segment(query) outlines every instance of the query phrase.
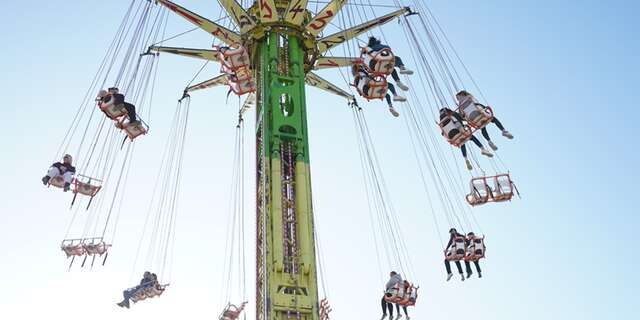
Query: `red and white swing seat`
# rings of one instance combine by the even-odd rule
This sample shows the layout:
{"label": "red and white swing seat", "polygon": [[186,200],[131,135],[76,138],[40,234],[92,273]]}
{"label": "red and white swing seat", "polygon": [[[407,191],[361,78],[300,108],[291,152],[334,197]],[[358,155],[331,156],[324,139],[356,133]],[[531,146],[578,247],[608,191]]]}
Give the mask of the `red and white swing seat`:
{"label": "red and white swing seat", "polygon": [[239,96],[256,91],[257,87],[256,83],[253,79],[251,72],[249,68],[245,66],[234,70],[223,68],[223,72],[228,75],[228,84],[231,91],[235,94]]}
{"label": "red and white swing seat", "polygon": [[[359,95],[368,100],[368,101],[378,99],[384,99],[387,94],[388,90],[388,83],[386,79],[383,75],[373,74],[372,78],[367,82],[361,78],[357,85],[354,83],[350,85],[354,86],[358,90]],[[368,84],[368,92],[364,92],[364,88],[365,84]]]}
{"label": "red and white swing seat", "polygon": [[117,120],[127,114],[127,112],[123,104],[115,104],[115,100],[111,94],[110,94],[102,98],[107,101],[98,101],[98,107],[112,120]]}
{"label": "red and white swing seat", "polygon": [[101,256],[107,253],[111,245],[104,242],[103,238],[100,237],[96,238],[74,239],[62,240],[61,249],[66,254],[67,258],[74,256],[74,257],[85,256],[83,255],[92,256]]}
{"label": "red and white swing seat", "polygon": [[[169,284],[159,285],[161,284],[158,284],[147,287],[138,288],[136,292],[132,295],[130,299],[135,303],[142,301],[148,298],[152,298],[161,296]],[[130,289],[135,289],[135,287]]]}
{"label": "red and white swing seat", "polygon": [[[75,194],[81,194],[86,196],[93,197],[101,190],[102,186],[91,182],[101,182],[100,180],[92,178],[82,175],[77,176],[83,179],[88,179],[88,181],[84,182],[79,179],[74,177],[71,181],[71,185],[74,187],[73,192]],[[63,175],[59,175],[50,179],[48,185],[53,186],[59,188],[64,188],[65,183]]]}
{"label": "red and white swing seat", "polygon": [[[472,129],[468,126],[460,122],[451,115],[447,115],[437,124],[441,130],[442,134],[446,139],[449,143],[456,147],[460,147],[470,140],[473,134]],[[455,130],[459,131],[452,137],[449,137],[449,133]]]}
{"label": "red and white swing seat", "polygon": [[[361,62],[368,72],[382,75],[387,76],[391,74],[394,70],[395,66],[395,56],[390,48],[385,48],[378,51],[374,51],[367,53],[363,47],[362,49]],[[371,61],[374,61],[373,68],[371,66]]]}
{"label": "red and white swing seat", "polygon": [[449,248],[445,253],[445,260],[452,261],[459,261],[463,259],[465,255],[466,251],[466,247],[465,238],[462,236],[458,236],[454,238],[452,245]]}
{"label": "red and white swing seat", "polygon": [[[473,178],[470,183],[471,187],[470,193],[466,195],[466,199],[469,204],[473,206],[481,205],[490,202],[502,202],[509,201],[513,198],[514,192],[514,185],[509,173],[493,176]],[[489,181],[493,181],[493,188],[489,185]]]}
{"label": "red and white swing seat", "polygon": [[485,257],[486,248],[484,242],[484,236],[480,237],[474,236],[470,239],[470,243],[467,247],[466,253],[464,259],[466,261],[477,261]]}
{"label": "red and white swing seat", "polygon": [[385,295],[385,301],[391,303],[395,303],[402,306],[414,306],[417,300],[419,287],[417,287],[411,284],[407,287],[404,283],[399,283],[389,290],[387,292]]}
{"label": "red and white swing seat", "polygon": [[485,106],[481,104],[474,101],[476,99],[472,98],[468,98],[461,103],[458,108],[459,112],[467,121],[468,125],[472,127],[477,130],[484,128],[487,125],[493,120],[493,112],[491,107]]}
{"label": "red and white swing seat", "polygon": [[221,46],[217,46],[213,47],[218,51],[218,56],[222,64],[226,67],[232,70],[236,70],[240,68],[249,67],[250,58],[246,48],[240,45],[236,45],[236,47],[231,47],[225,50],[221,50]]}
{"label": "red and white swing seat", "polygon": [[118,123],[118,127],[125,131],[130,140],[132,141],[139,136],[147,134],[149,130],[148,124],[141,119],[139,117],[135,123],[128,122],[124,122],[126,117],[121,117]]}

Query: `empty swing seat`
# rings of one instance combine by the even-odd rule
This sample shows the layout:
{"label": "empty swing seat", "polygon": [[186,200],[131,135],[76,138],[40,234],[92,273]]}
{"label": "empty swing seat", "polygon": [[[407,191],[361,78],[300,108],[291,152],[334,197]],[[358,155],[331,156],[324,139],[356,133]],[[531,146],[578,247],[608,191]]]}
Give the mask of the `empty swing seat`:
{"label": "empty swing seat", "polygon": [[476,129],[482,129],[493,120],[493,113],[492,109],[474,101],[474,98],[468,98],[461,103],[459,107],[459,111],[467,121],[470,126]]}
{"label": "empty swing seat", "polygon": [[494,192],[493,197],[495,202],[511,201],[514,193],[514,186],[509,174],[501,174],[494,177]]}
{"label": "empty swing seat", "polygon": [[459,147],[466,143],[472,136],[473,132],[468,126],[461,123],[451,115],[446,115],[448,116],[443,117],[439,124],[442,134],[447,140],[451,144],[457,147]]}
{"label": "empty swing seat", "polygon": [[465,239],[464,237],[455,237],[453,243],[445,253],[445,260],[452,261],[459,261],[463,259],[465,255],[466,252]]}
{"label": "empty swing seat", "polygon": [[73,242],[69,244],[64,244],[60,247],[65,253],[67,257],[67,258],[73,256],[82,256],[86,254],[85,246],[81,243],[74,244]]}
{"label": "empty swing seat", "polygon": [[148,133],[149,127],[142,119],[137,119],[139,120],[132,123],[130,122],[125,122],[125,117],[121,117],[117,125],[120,128],[125,131],[130,140],[132,141],[139,136]]}
{"label": "empty swing seat", "polygon": [[127,112],[123,104],[115,105],[115,100],[112,95],[108,95],[102,99],[104,100],[98,103],[100,110],[104,112],[111,120],[117,120],[127,114]]}
{"label": "empty swing seat", "polygon": [[96,255],[101,256],[106,253],[107,253],[108,249],[112,245],[108,244],[107,244],[103,241],[101,241],[97,243],[92,243],[84,244],[84,247],[87,255]]}
{"label": "empty swing seat", "polygon": [[492,191],[487,182],[486,177],[482,177],[478,178],[471,179],[470,185],[471,189],[469,194],[466,195],[466,200],[470,205],[474,206],[484,204],[492,200],[493,196]]}
{"label": "empty swing seat", "polygon": [[394,70],[395,66],[395,57],[391,49],[387,48],[377,51],[373,51],[369,53],[364,53],[362,59],[366,68],[372,73],[381,74],[387,76],[391,74]]}
{"label": "empty swing seat", "polygon": [[484,242],[484,236],[480,237],[474,236],[471,240],[469,245],[468,245],[466,254],[464,260],[467,261],[477,261],[485,257],[485,253],[486,249]]}
{"label": "empty swing seat", "polygon": [[[78,193],[86,196],[93,197],[99,192],[102,187],[101,182],[103,181],[82,175],[78,175],[78,177],[73,181],[74,187],[73,193]],[[87,180],[83,181],[80,180]]]}

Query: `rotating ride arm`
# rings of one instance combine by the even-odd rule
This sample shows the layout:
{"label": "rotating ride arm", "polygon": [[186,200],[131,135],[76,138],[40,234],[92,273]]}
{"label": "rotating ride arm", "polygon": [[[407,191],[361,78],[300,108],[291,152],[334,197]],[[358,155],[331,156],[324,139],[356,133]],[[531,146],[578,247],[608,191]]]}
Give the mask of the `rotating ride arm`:
{"label": "rotating ride arm", "polygon": [[154,46],[149,47],[149,51],[160,53],[163,52],[189,57],[212,61],[220,62],[218,55],[218,51],[214,50],[206,49],[198,49],[186,48],[172,47]]}
{"label": "rotating ride arm", "polygon": [[318,48],[320,53],[323,53],[332,48],[356,37],[372,29],[383,25],[406,13],[410,13],[410,8],[406,7],[383,16],[364,23],[349,29],[341,31],[318,40]]}
{"label": "rotating ride arm", "polygon": [[197,26],[204,30],[228,45],[232,45],[236,43],[241,43],[240,35],[212,21],[211,21],[172,2],[167,0],[157,0],[157,2],[178,14]]}

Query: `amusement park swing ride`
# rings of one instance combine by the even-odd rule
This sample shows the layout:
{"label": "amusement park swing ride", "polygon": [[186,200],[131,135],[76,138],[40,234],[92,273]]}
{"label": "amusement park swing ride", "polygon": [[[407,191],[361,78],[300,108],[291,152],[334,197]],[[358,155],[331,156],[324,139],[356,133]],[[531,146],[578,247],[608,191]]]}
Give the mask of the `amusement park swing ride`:
{"label": "amusement park swing ride", "polygon": [[[494,117],[493,111],[464,90],[464,73],[483,96],[431,12],[422,1],[388,1],[389,5],[376,5],[368,1],[330,0],[314,11],[308,7],[317,1],[298,0],[218,1],[225,13],[227,25],[206,18],[176,3],[166,0],[132,0],[120,26],[55,156],[74,151],[79,160],[77,176],[70,156],[52,167],[42,183],[72,192],[74,213],[61,246],[72,267],[77,258],[93,266],[98,258],[105,264],[112,244],[135,143],[151,131],[144,118],[148,119],[158,67],[158,56],[167,53],[218,63],[222,74],[186,88],[177,106],[147,221],[153,225],[148,260],[155,261],[160,274],[154,285],[140,285],[129,290],[131,300],[135,302],[162,295],[168,284],[162,277],[172,248],[191,94],[199,90],[225,86],[230,93],[245,99],[239,110],[234,158],[238,164],[244,159],[243,118],[248,110],[255,109],[256,238],[255,295],[256,319],[328,319],[331,308],[327,299],[319,296],[318,277],[322,271],[317,248],[312,197],[305,89],[307,85],[344,98],[353,112],[367,193],[378,223],[379,241],[390,247],[386,253],[404,275],[411,277],[408,251],[401,236],[392,236],[401,226],[390,203],[366,120],[356,97],[371,101],[387,99],[392,115],[399,116],[391,101],[404,102],[402,109],[419,164],[425,191],[429,194],[428,177],[436,188],[448,225],[471,229],[478,223],[468,207],[493,202],[508,202],[518,192],[502,161],[490,160],[496,175],[485,175],[474,152],[467,153],[465,143],[473,140],[487,157],[494,157],[474,138],[474,133],[482,133],[494,151],[498,149],[488,137],[486,126],[495,123],[507,138],[514,138]],[[161,46],[169,14],[177,14],[215,39],[211,50]],[[417,73],[413,77],[392,48],[375,41],[372,31],[392,21],[398,21],[406,38]],[[485,255],[484,236],[466,239],[454,235],[445,253],[446,261],[477,261]],[[470,191],[465,194],[461,176],[445,158],[440,133],[451,146],[461,148],[471,176]],[[405,306],[417,304],[418,285],[405,281],[392,284],[383,300]],[[244,171],[241,164],[234,167],[234,232],[243,233]],[[319,76],[317,70],[346,68],[353,71],[345,77],[346,89]],[[235,320],[243,312],[246,300],[228,304],[219,317],[223,320]],[[78,227],[77,214],[81,206],[74,203],[85,201],[88,215],[78,237],[68,237]],[[334,34],[324,34],[342,13],[342,23]],[[386,79],[391,76],[398,88],[409,93],[408,99],[400,96]],[[344,56],[332,56],[332,49],[349,44]],[[416,104],[427,101],[437,110],[430,114]],[[367,16],[383,9],[389,12],[373,18]],[[404,84],[395,71],[398,67],[408,86]],[[369,36],[369,42],[360,40],[361,36]],[[355,23],[354,16],[365,22]]]}

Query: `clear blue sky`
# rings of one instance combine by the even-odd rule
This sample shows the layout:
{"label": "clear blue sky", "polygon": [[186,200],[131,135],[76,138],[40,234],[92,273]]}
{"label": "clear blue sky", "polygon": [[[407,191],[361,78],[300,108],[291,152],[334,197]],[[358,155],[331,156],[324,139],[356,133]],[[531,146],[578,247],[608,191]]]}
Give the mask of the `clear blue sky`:
{"label": "clear blue sky", "polygon": [[[640,73],[637,13],[640,6],[636,1],[427,1],[504,122],[517,138],[510,142],[499,139],[500,151],[523,194],[523,199],[475,210],[490,247],[483,279],[445,282],[439,242],[430,216],[423,206],[424,199],[403,121],[390,118],[382,103],[371,103],[366,110],[396,208],[402,221],[422,292],[419,306],[411,310],[414,319],[446,319],[471,316],[478,319],[575,319],[632,318],[639,282],[634,269],[640,261],[633,248],[639,221],[634,188],[639,179],[636,168],[640,161],[636,123],[640,113],[631,101],[639,91],[636,74]],[[58,248],[71,214],[67,209],[70,196],[42,188],[40,181],[129,2],[119,1],[52,2],[4,2],[0,17],[3,45],[0,63],[0,85],[6,90],[0,110],[3,182],[0,186],[0,318],[27,319],[45,315],[70,319],[131,319],[143,317],[216,317],[221,307],[219,301],[235,120],[235,105],[222,103],[226,89],[194,94],[185,163],[172,286],[165,296],[123,311],[115,306],[122,290],[130,285],[135,250],[157,170],[157,155],[168,132],[174,101],[202,63],[177,57],[162,56],[151,134],[139,140],[132,175],[132,182],[112,255],[104,269],[66,271],[67,262]],[[371,242],[351,114],[343,100],[307,89],[314,192],[335,319],[356,318],[379,319],[380,279]],[[180,0],[182,4],[214,19],[220,14],[216,1]],[[211,43],[206,34],[197,31],[171,44],[206,48]],[[171,17],[168,35],[191,28],[181,19]],[[392,23],[384,29],[387,38],[395,39],[401,30]]]}

